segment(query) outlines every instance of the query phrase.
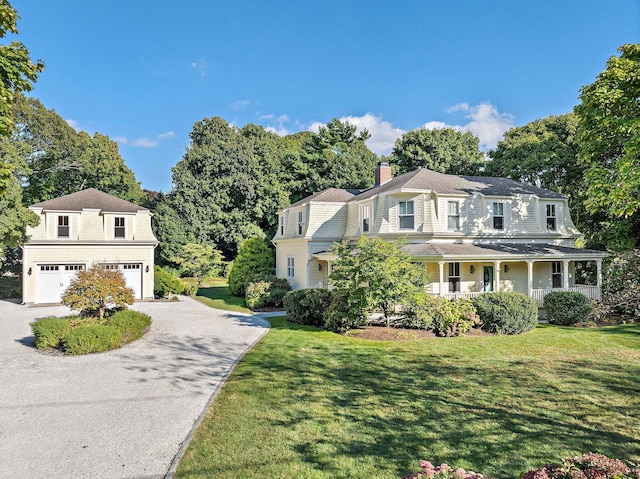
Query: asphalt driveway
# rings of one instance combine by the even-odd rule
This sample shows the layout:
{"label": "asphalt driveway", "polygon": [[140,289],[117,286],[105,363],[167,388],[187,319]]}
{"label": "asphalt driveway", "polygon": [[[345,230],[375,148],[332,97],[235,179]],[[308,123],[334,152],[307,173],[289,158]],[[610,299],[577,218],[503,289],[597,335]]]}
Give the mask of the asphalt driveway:
{"label": "asphalt driveway", "polygon": [[120,478],[153,479],[167,477],[173,462],[199,418],[237,361],[268,329],[268,322],[258,317],[211,309],[190,298],[182,298],[181,302],[136,303],[133,308],[150,314],[154,320],[151,329],[143,338],[116,351],[77,357],[67,357],[41,353],[34,349],[30,322],[39,317],[68,315],[66,307],[27,307],[0,300],[0,478]]}

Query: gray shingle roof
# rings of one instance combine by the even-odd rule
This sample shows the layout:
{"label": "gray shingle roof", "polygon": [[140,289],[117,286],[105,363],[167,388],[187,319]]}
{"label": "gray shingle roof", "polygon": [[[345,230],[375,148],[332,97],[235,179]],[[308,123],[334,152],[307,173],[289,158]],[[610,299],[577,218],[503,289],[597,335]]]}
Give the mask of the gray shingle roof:
{"label": "gray shingle roof", "polygon": [[419,244],[407,244],[401,249],[415,257],[488,257],[506,260],[533,256],[555,258],[566,256],[597,257],[604,257],[609,255],[605,252],[587,249],[583,249],[545,244],[525,244],[515,243],[508,244],[496,243],[490,244],[423,243]]}
{"label": "gray shingle roof", "polygon": [[349,190],[334,188],[329,188],[313,194],[289,206],[294,207],[300,206],[310,201],[327,202],[347,202],[351,199],[361,191],[353,189]]}
{"label": "gray shingle roof", "polygon": [[51,211],[82,211],[82,209],[96,209],[107,212],[132,213],[139,211],[148,211],[148,209],[103,192],[94,188],[89,188],[77,192],[46,201],[30,205],[36,207]]}
{"label": "gray shingle roof", "polygon": [[445,174],[422,168],[400,175],[381,185],[370,189],[363,192],[353,200],[357,201],[368,198],[378,194],[402,188],[434,191],[439,194],[465,195],[474,193],[478,193],[488,196],[511,196],[519,194],[532,194],[544,198],[564,198],[563,195],[544,189],[503,178],[476,176],[461,176]]}

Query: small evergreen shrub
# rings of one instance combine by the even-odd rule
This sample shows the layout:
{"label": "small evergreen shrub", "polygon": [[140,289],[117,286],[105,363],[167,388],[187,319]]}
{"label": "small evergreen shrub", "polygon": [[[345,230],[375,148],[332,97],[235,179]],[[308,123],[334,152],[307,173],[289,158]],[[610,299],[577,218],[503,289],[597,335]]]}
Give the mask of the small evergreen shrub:
{"label": "small evergreen shrub", "polygon": [[197,278],[180,278],[180,282],[182,283],[182,294],[189,296],[193,296],[197,293],[199,286]]}
{"label": "small evergreen shrub", "polygon": [[413,296],[405,308],[403,317],[396,322],[397,327],[401,327],[415,329],[432,330],[435,316],[441,303],[440,298],[422,291]]}
{"label": "small evergreen shrub", "polygon": [[272,275],[262,275],[246,285],[245,301],[246,305],[251,309],[265,308],[270,307],[283,307],[283,297],[291,290],[289,283],[286,279],[279,279]]}
{"label": "small evergreen shrub", "polygon": [[135,340],[141,337],[145,331],[151,324],[151,317],[143,313],[131,310],[123,310],[117,312],[112,316],[109,319],[107,324],[114,327],[120,331],[123,343],[127,343]]}
{"label": "small evergreen shrub", "polygon": [[156,265],[154,268],[154,294],[162,299],[172,294],[178,294],[182,293],[184,288],[183,284],[177,276],[176,274],[166,270]]}
{"label": "small evergreen shrub", "polygon": [[367,322],[363,312],[362,304],[353,298],[349,291],[345,290],[338,290],[333,292],[332,299],[326,314],[325,324],[325,328],[336,333],[342,333],[355,328],[361,327]]}
{"label": "small evergreen shrub", "polygon": [[274,275],[275,263],[274,252],[263,238],[255,237],[247,239],[243,242],[233,263],[230,269],[228,279],[228,288],[232,295],[243,297],[246,293],[247,277],[251,275],[268,274]]}
{"label": "small evergreen shrub", "polygon": [[119,329],[113,326],[107,325],[88,325],[84,326],[79,326],[71,331],[66,338],[64,342],[64,349],[66,354],[75,355],[102,352],[114,349],[120,346],[122,339],[122,335]]}
{"label": "small evergreen shrub", "polygon": [[71,330],[71,320],[68,318],[42,318],[30,324],[35,338],[35,345],[37,349],[41,350],[60,347],[63,341],[67,336]]}
{"label": "small evergreen shrub", "polygon": [[460,299],[452,301],[445,298],[437,298],[440,300],[433,319],[432,329],[436,335],[449,337],[462,335],[468,332],[481,321],[471,300]]}
{"label": "small evergreen shrub", "polygon": [[587,322],[594,310],[592,301],[582,293],[569,291],[558,291],[547,294],[544,298],[544,307],[546,316],[550,323],[561,325],[573,325]]}
{"label": "small evergreen shrub", "polygon": [[332,300],[332,292],[324,289],[310,288],[288,292],[284,297],[283,304],[288,316],[288,321],[299,324],[323,327],[325,324],[325,317]]}
{"label": "small evergreen shrub", "polygon": [[508,335],[515,334],[519,334],[531,330],[536,326],[538,319],[538,309],[536,301],[521,293],[515,292],[489,292],[475,297],[471,300],[476,309],[478,315],[482,324],[482,328],[489,332]]}

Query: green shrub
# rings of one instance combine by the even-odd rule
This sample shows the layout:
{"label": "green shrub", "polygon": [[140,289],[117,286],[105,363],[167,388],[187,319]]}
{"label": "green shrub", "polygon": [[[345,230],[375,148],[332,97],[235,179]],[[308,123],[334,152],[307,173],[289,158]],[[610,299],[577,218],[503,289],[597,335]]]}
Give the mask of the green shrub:
{"label": "green shrub", "polygon": [[432,328],[435,334],[439,336],[458,336],[467,333],[476,325],[481,321],[471,300],[460,299],[452,301],[445,298],[437,298],[441,300],[434,316]]}
{"label": "green shrub", "polygon": [[547,294],[544,298],[544,303],[545,315],[550,323],[561,325],[573,325],[587,322],[594,310],[593,302],[582,293],[569,291],[557,291]]}
{"label": "green shrub", "polygon": [[348,290],[338,290],[333,292],[332,299],[326,314],[325,324],[325,328],[336,333],[342,333],[354,328],[362,327],[366,322],[361,302],[354,298]]}
{"label": "green shrub", "polygon": [[171,294],[181,294],[184,288],[183,284],[177,276],[176,274],[166,270],[156,265],[154,268],[154,294],[159,297],[164,298]]}
{"label": "green shrub", "polygon": [[405,328],[431,330],[433,329],[434,318],[441,302],[440,298],[422,291],[412,297],[404,309],[404,315],[394,325]]}
{"label": "green shrub", "polygon": [[272,275],[261,275],[261,277],[249,282],[246,287],[245,300],[246,306],[252,309],[271,307],[282,307],[284,296],[292,289],[286,279],[279,279]]}
{"label": "green shrub", "polygon": [[197,278],[180,278],[180,282],[182,283],[182,294],[189,296],[193,296],[197,293],[199,286]]}
{"label": "green shrub", "polygon": [[513,292],[492,292],[479,295],[471,299],[480,318],[482,324],[482,328],[487,331],[499,334],[519,334],[531,330],[536,326],[538,318],[538,307],[536,301],[521,293]]}
{"label": "green shrub", "polygon": [[31,323],[31,327],[34,334],[36,348],[40,350],[60,347],[65,338],[71,330],[71,320],[68,318],[51,318],[43,318]]}
{"label": "green shrub", "polygon": [[122,339],[122,342],[127,343],[135,340],[139,338],[151,324],[151,317],[138,311],[128,310],[123,310],[117,312],[109,318],[108,325],[114,327],[120,331]]}
{"label": "green shrub", "polygon": [[122,335],[119,329],[113,326],[107,325],[88,325],[84,326],[79,326],[71,331],[66,338],[64,342],[64,349],[66,354],[75,355],[101,352],[111,350],[119,347],[122,341]]}
{"label": "green shrub", "polygon": [[243,297],[246,292],[247,277],[250,275],[258,275],[264,273],[273,275],[275,264],[274,254],[272,249],[268,245],[264,239],[257,237],[246,239],[241,246],[230,270],[228,278],[228,288],[232,295]]}
{"label": "green shrub", "polygon": [[324,289],[311,288],[309,289],[302,289],[288,292],[284,297],[283,304],[287,313],[288,321],[295,323],[300,324],[322,327],[325,325],[325,317],[332,300],[332,292]]}

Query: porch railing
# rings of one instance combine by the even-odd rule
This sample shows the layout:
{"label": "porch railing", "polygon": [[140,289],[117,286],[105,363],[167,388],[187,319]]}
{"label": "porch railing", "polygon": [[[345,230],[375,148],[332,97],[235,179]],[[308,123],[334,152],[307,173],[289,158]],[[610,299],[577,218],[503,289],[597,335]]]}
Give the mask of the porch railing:
{"label": "porch railing", "polygon": [[[562,291],[569,291],[578,292],[583,294],[591,299],[599,301],[601,300],[601,288],[597,286],[578,285],[570,287],[566,290],[561,288],[533,289],[531,293],[531,297],[536,300],[539,307],[543,307],[544,301],[544,297],[551,292]],[[484,292],[462,292],[450,293],[446,292],[442,296],[448,299],[469,299],[484,294]]]}
{"label": "porch railing", "polygon": [[470,299],[477,296],[484,294],[484,292],[457,292],[453,293],[443,293],[443,297],[444,297],[451,300],[456,299]]}

